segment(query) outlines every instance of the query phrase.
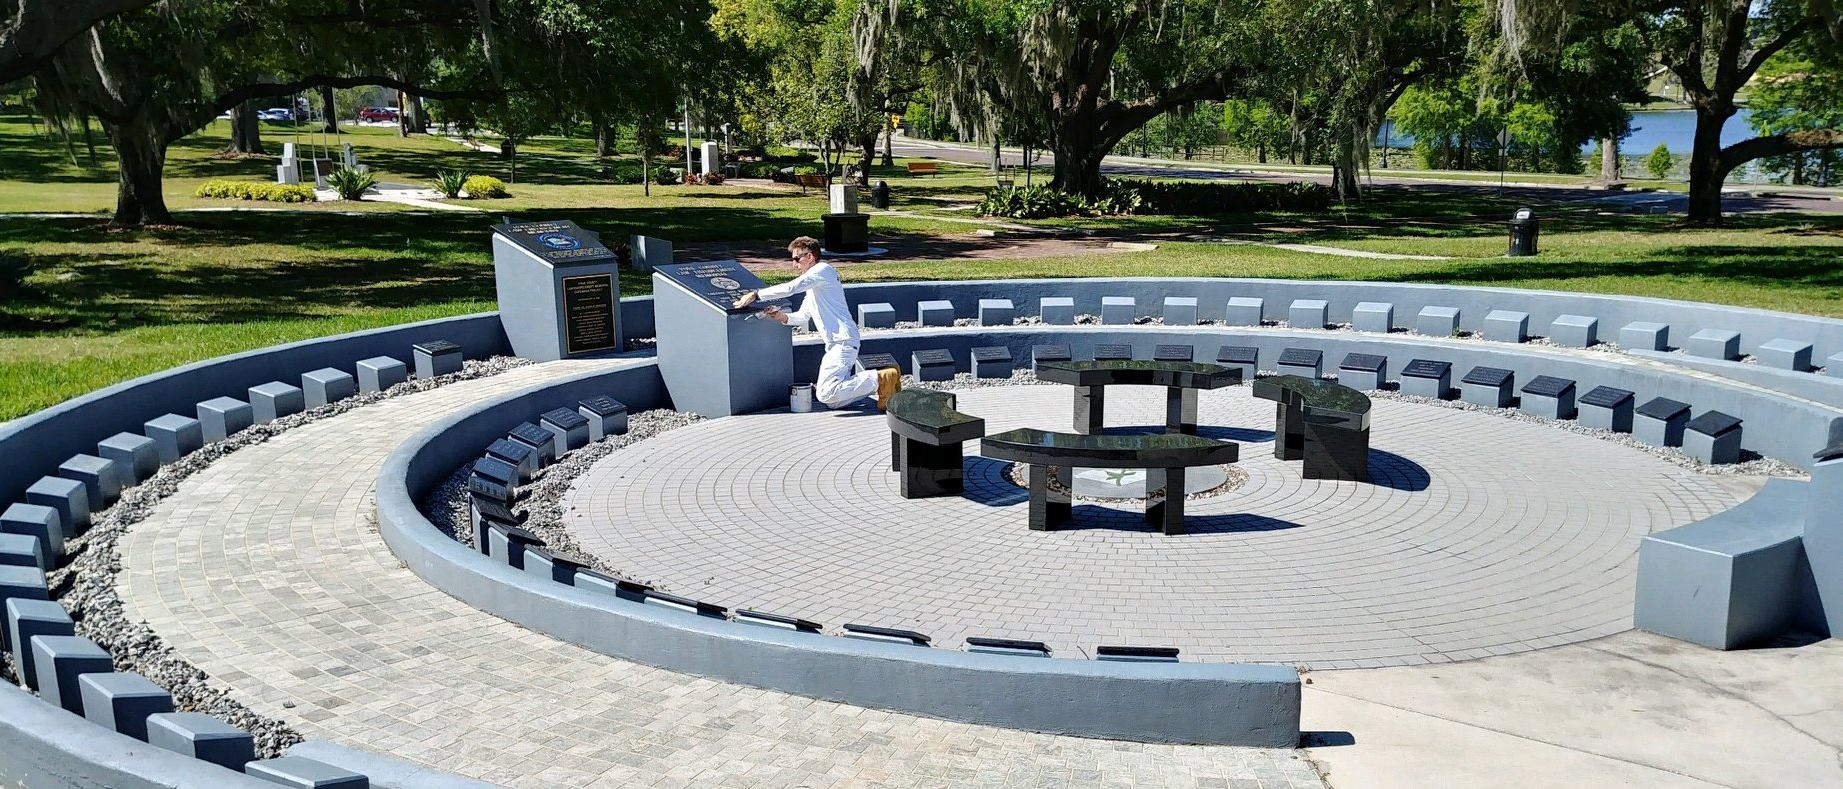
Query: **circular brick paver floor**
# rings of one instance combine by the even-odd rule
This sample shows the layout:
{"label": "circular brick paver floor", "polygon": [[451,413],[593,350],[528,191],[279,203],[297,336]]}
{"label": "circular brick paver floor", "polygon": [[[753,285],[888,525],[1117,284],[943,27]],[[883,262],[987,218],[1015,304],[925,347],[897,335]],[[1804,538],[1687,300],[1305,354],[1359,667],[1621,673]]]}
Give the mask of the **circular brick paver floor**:
{"label": "circular brick paver floor", "polygon": [[[1416,664],[1505,654],[1594,638],[1630,629],[1637,547],[1642,535],[1726,510],[1736,498],[1714,480],[1611,442],[1500,416],[1390,401],[1374,404],[1370,484],[1301,480],[1298,465],[1271,457],[1273,405],[1239,388],[1203,394],[1200,419],[1219,437],[1240,441],[1248,484],[1231,494],[1190,503],[1190,535],[1167,537],[1148,530],[1136,510],[1078,504],[1075,527],[1049,534],[1026,529],[1024,492],[1000,478],[1000,463],[970,456],[965,498],[900,499],[882,417],[863,412],[759,415],[697,424],[611,456],[575,482],[565,519],[582,546],[631,576],[708,601],[806,617],[833,626],[856,622],[920,630],[950,649],[974,635],[1041,639],[1065,656],[1084,655],[1098,644],[1175,645],[1191,660],[1272,662],[1328,668]],[[1066,430],[1073,409],[1067,387],[1029,386],[968,390],[959,395],[960,410],[985,417],[991,432],[1027,425]],[[1109,395],[1108,425],[1147,425],[1163,421],[1162,391],[1118,386]]]}

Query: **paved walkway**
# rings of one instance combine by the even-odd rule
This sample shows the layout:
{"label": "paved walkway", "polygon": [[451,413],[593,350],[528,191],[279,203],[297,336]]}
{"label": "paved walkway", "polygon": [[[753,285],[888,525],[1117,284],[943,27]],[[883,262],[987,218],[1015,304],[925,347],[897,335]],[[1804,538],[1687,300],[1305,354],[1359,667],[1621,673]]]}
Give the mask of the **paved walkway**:
{"label": "paved walkway", "polygon": [[761,787],[1070,786],[1244,787],[1298,789],[1323,785],[1299,751],[1165,746],[1052,736],[917,718],[730,685],[616,660],[520,628],[451,599],[400,566],[371,525],[372,486],[384,457],[422,427],[466,405],[568,372],[611,367],[622,362],[561,362],[519,368],[499,376],[390,400],[300,428],[240,451],[192,477],[123,541],[120,587],[130,617],[142,618],[186,658],[256,711],[288,722],[310,737],[386,752],[458,773],[517,786],[757,786]]}

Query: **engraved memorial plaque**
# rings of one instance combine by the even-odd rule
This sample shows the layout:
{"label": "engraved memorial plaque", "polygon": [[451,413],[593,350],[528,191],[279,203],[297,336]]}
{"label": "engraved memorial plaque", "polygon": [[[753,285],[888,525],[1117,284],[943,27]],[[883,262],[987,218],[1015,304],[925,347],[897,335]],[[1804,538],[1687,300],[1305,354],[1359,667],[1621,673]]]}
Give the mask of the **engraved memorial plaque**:
{"label": "engraved memorial plaque", "polygon": [[571,355],[599,351],[616,347],[615,306],[616,294],[613,274],[594,274],[581,276],[566,276],[561,280],[563,295],[563,319],[567,353]]}
{"label": "engraved memorial plaque", "polygon": [[[736,299],[746,293],[766,286],[761,280],[737,261],[728,260],[658,266],[654,272],[669,279],[710,304],[726,312],[739,313],[758,312],[765,308],[767,302],[759,302],[742,309],[732,308]],[[785,301],[771,302],[785,309]]]}

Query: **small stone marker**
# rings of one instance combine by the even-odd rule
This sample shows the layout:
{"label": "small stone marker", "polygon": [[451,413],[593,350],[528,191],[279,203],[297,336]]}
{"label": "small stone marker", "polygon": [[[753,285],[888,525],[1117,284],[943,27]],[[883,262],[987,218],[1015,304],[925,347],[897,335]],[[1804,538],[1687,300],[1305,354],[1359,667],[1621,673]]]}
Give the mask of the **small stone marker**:
{"label": "small stone marker", "polygon": [[581,400],[578,405],[578,412],[587,420],[590,433],[590,441],[599,441],[610,436],[624,434],[628,428],[628,407],[608,394]]}
{"label": "small stone marker", "polygon": [[1095,651],[1095,660],[1130,662],[1153,662],[1172,663],[1179,662],[1180,649],[1173,647],[1104,646],[1098,646]]}
{"label": "small stone marker", "polygon": [[1359,390],[1380,390],[1387,379],[1387,357],[1379,354],[1350,353],[1338,364],[1338,377],[1341,384]]}
{"label": "small stone marker", "polygon": [[1718,329],[1704,329],[1693,334],[1685,344],[1684,350],[1690,355],[1704,358],[1724,360],[1735,360],[1739,358],[1740,332]]}
{"label": "small stone marker", "polygon": [[668,240],[640,235],[630,235],[630,263],[635,270],[644,273],[649,273],[659,266],[670,265],[674,263],[674,248],[672,243]]}
{"label": "small stone marker", "polygon": [[576,449],[583,447],[590,441],[590,433],[589,420],[576,410],[568,408],[557,408],[540,415],[540,425],[551,432],[555,438],[555,455],[561,457]]}
{"label": "small stone marker", "polygon": [[28,639],[38,683],[38,692],[43,700],[78,715],[84,715],[83,698],[77,679],[82,675],[93,673],[108,673],[113,671],[113,662],[108,652],[88,639],[75,636],[38,635]]}
{"label": "small stone marker", "polygon": [[45,572],[53,568],[48,561],[40,539],[25,534],[0,533],[0,566],[31,567]]}
{"label": "small stone marker", "polygon": [[487,456],[508,464],[519,470],[519,484],[529,481],[538,469],[539,455],[535,450],[527,445],[505,438],[499,438],[489,445],[486,451]]}
{"label": "small stone marker", "polygon": [[1742,436],[1742,420],[1722,412],[1710,409],[1690,420],[1685,426],[1683,451],[1707,464],[1727,464],[1739,462]]}
{"label": "small stone marker", "polygon": [[1514,372],[1507,369],[1484,366],[1480,366],[1472,369],[1461,378],[1460,387],[1462,401],[1491,408],[1506,408],[1510,406],[1514,393]]}
{"label": "small stone marker", "polygon": [[40,505],[19,503],[7,506],[4,512],[0,512],[0,533],[24,536],[39,541],[41,551],[48,566],[40,569],[50,569],[59,566],[64,559],[66,542],[70,535],[63,526],[58,512],[53,508]]}
{"label": "small stone marker", "polygon": [[966,652],[973,653],[996,654],[1013,656],[1050,658],[1051,651],[1047,644],[1039,641],[981,637],[966,637]]}
{"label": "small stone marker", "polygon": [[1583,395],[1578,402],[1578,420],[1583,426],[1624,433],[1632,433],[1635,398],[1633,392],[1608,386],[1598,386]]}
{"label": "small stone marker", "polygon": [[1195,354],[1195,349],[1193,345],[1177,344],[1161,344],[1154,347],[1153,356],[1153,361],[1176,362],[1193,362]]}
{"label": "small stone marker", "polygon": [[1415,329],[1418,334],[1434,337],[1453,337],[1459,332],[1461,310],[1457,308],[1442,306],[1426,306],[1418,312]]}
{"label": "small stone marker", "polygon": [[356,371],[360,391],[366,393],[381,392],[407,380],[407,367],[403,362],[387,356],[378,356],[359,361],[356,365]]}
{"label": "small stone marker", "polygon": [[1094,359],[1098,361],[1115,360],[1131,360],[1133,355],[1132,346],[1128,344],[1104,343],[1095,345]]}
{"label": "small stone marker", "polygon": [[1690,405],[1661,397],[1657,397],[1636,408],[1633,429],[1633,436],[1643,442],[1659,447],[1682,446],[1685,427],[1689,419]]}
{"label": "small stone marker", "polygon": [[1068,297],[1043,297],[1039,302],[1042,323],[1054,325],[1072,325],[1075,321],[1074,300]]}
{"label": "small stone marker", "polygon": [[508,435],[510,439],[524,444],[538,452],[538,466],[547,465],[555,460],[555,437],[547,430],[531,422],[524,422],[512,429]]}
{"label": "small stone marker", "polygon": [[512,497],[510,490],[516,485],[521,472],[517,466],[489,455],[475,460],[471,470],[473,478],[482,479],[505,490],[501,491],[478,491],[503,501],[510,501]]}
{"label": "small stone marker", "polygon": [[1668,349],[1669,325],[1655,322],[1630,322],[1620,329],[1619,344],[1625,348],[1631,350],[1664,351]]}
{"label": "small stone marker", "polygon": [[74,622],[60,603],[40,598],[34,599],[17,597],[3,601],[5,645],[13,658],[14,665],[24,686],[34,691],[38,689],[36,665],[30,645],[34,636],[74,636]]}
{"label": "small stone marker", "polygon": [[978,316],[979,324],[983,326],[1012,325],[1015,315],[1015,309],[1011,300],[1007,299],[979,299],[978,304]]}
{"label": "small stone marker", "polygon": [[853,638],[926,647],[930,645],[930,637],[915,631],[849,623],[843,626],[844,636]]}
{"label": "small stone marker", "polygon": [[1353,309],[1353,326],[1354,330],[1386,334],[1393,330],[1393,303],[1377,302],[1361,302]]}
{"label": "small stone marker", "polygon": [[309,409],[321,407],[357,394],[357,384],[353,376],[335,368],[324,368],[302,374],[302,385],[305,401],[305,407]]}
{"label": "small stone marker", "polygon": [[1069,346],[1065,345],[1046,344],[1033,346],[1032,354],[1033,372],[1037,363],[1071,360],[1071,352]]}
{"label": "small stone marker", "polygon": [[1590,347],[1598,343],[1598,319],[1590,316],[1572,315],[1559,315],[1550,325],[1550,340],[1561,345],[1582,348]]}
{"label": "small stone marker", "polygon": [[418,378],[427,379],[459,372],[464,368],[463,350],[459,345],[446,340],[434,340],[413,345],[412,352],[415,373]]}
{"label": "small stone marker", "polygon": [[1163,306],[1163,318],[1165,325],[1188,326],[1196,325],[1198,321],[1198,299],[1194,297],[1178,296],[1169,296],[1164,299]]}
{"label": "small stone marker", "polygon": [[1126,296],[1103,296],[1102,301],[1102,309],[1101,316],[1103,324],[1114,325],[1128,325],[1133,323],[1135,318],[1136,304],[1134,297]]}
{"label": "small stone marker", "polygon": [[110,730],[145,741],[147,737],[146,719],[151,715],[174,712],[172,696],[164,689],[140,674],[110,672],[86,674],[79,677],[78,684],[85,718]]}
{"label": "small stone marker", "polygon": [[887,353],[873,353],[869,354],[859,354],[856,365],[860,371],[868,371],[889,368],[897,368],[900,372],[900,366],[895,356]]}
{"label": "small stone marker", "polygon": [[1832,377],[1843,377],[1843,352],[1838,352],[1827,357],[1824,371],[1827,376]]}
{"label": "small stone marker", "polygon": [[1252,297],[1232,297],[1228,300],[1225,310],[1225,324],[1232,326],[1261,326],[1264,318],[1264,299]]}
{"label": "small stone marker", "polygon": [[1782,338],[1775,338],[1761,345],[1755,352],[1755,356],[1766,366],[1799,372],[1805,372],[1811,369],[1811,364],[1814,348],[1811,343]]}
{"label": "small stone marker", "polygon": [[115,463],[123,478],[119,481],[125,487],[138,484],[157,473],[160,463],[158,446],[154,440],[139,434],[121,432],[98,443],[98,455]]}
{"label": "small stone marker", "polygon": [[170,413],[144,423],[144,434],[155,441],[159,462],[163,465],[170,464],[201,447],[204,442],[201,422],[194,418]]}
{"label": "small stone marker", "polygon": [[271,382],[260,386],[249,388],[248,393],[253,422],[257,424],[268,424],[281,417],[301,412],[306,408],[303,389],[281,382]]}
{"label": "small stone marker", "polygon": [[1258,348],[1251,346],[1242,346],[1224,345],[1219,348],[1216,358],[1216,362],[1225,366],[1241,370],[1241,380],[1246,383],[1252,383],[1257,376],[1258,360]]}
{"label": "small stone marker", "polygon": [[971,354],[973,371],[975,378],[1009,378],[1013,369],[1013,358],[1008,346],[988,346],[971,348]]}
{"label": "small stone marker", "polygon": [[872,328],[881,329],[894,328],[896,321],[896,315],[893,305],[886,303],[868,303],[859,305],[857,311],[857,320],[862,328]]}
{"label": "small stone marker", "polygon": [[1510,310],[1491,310],[1484,319],[1483,334],[1485,339],[1503,342],[1518,343],[1525,342],[1528,338],[1529,315],[1525,312]]}
{"label": "small stone marker", "polygon": [[927,300],[918,302],[918,320],[922,326],[952,326],[955,318],[954,308],[951,301],[945,300]]}
{"label": "small stone marker", "polygon": [[1533,379],[1523,387],[1519,410],[1533,415],[1555,420],[1572,419],[1576,414],[1575,400],[1576,386],[1575,381],[1554,376],[1541,375]]}
{"label": "small stone marker", "polygon": [[302,757],[283,756],[278,758],[249,762],[244,769],[247,774],[283,786],[299,789],[370,789],[369,779],[364,775],[339,767]]}
{"label": "small stone marker", "polygon": [[915,377],[922,381],[940,381],[951,380],[954,375],[954,362],[951,352],[945,349],[927,349],[912,352],[911,362]]}
{"label": "small stone marker", "polygon": [[538,535],[518,527],[504,524],[493,524],[488,528],[489,555],[504,562],[515,569],[523,570],[524,565],[523,558],[526,547],[543,547],[545,543]]}
{"label": "small stone marker", "polygon": [[219,442],[253,425],[253,412],[248,403],[229,397],[219,397],[199,403],[196,407],[197,417],[201,425],[204,440],[207,444]]}
{"label": "small stone marker", "polygon": [[60,522],[69,534],[76,534],[85,531],[91,523],[88,492],[81,482],[60,477],[42,477],[26,490],[25,499],[27,503],[50,507],[59,513]]}
{"label": "small stone marker", "polygon": [[1288,348],[1282,351],[1277,362],[1277,369],[1280,373],[1300,376],[1316,379],[1322,376],[1322,352],[1316,349]]}
{"label": "small stone marker", "polygon": [[108,506],[120,495],[120,475],[113,462],[97,456],[80,454],[72,457],[59,466],[59,476],[82,483],[88,497],[89,510],[93,514],[99,512]]}
{"label": "small stone marker", "polygon": [[1451,387],[1451,364],[1445,361],[1413,359],[1403,368],[1400,375],[1401,392],[1406,395],[1424,397],[1432,399],[1444,399]]}
{"label": "small stone marker", "polygon": [[1295,299],[1288,308],[1288,324],[1294,328],[1325,329],[1328,324],[1328,301],[1313,299]]}
{"label": "small stone marker", "polygon": [[246,764],[254,760],[254,743],[251,734],[213,717],[199,713],[175,712],[150,715],[147,719],[147,741],[152,745],[240,772]]}
{"label": "small stone marker", "polygon": [[0,566],[0,602],[16,599],[27,600],[48,600],[49,596],[44,573],[35,568],[19,566]]}

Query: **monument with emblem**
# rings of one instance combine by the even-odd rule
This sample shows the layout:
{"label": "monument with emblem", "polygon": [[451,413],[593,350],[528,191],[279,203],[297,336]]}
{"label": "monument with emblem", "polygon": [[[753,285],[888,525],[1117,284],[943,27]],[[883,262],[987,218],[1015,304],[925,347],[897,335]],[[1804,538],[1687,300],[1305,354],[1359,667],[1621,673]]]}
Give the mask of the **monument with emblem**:
{"label": "monument with emblem", "polygon": [[598,235],[566,220],[505,223],[493,227],[494,270],[501,323],[516,355],[537,361],[595,356],[624,350],[620,333],[619,272],[617,256],[601,242]]}
{"label": "monument with emblem", "polygon": [[764,287],[764,283],[735,260],[659,265],[653,272],[655,321],[658,367],[676,408],[709,417],[730,416],[786,406],[793,377],[792,329],[761,314],[769,303],[790,310],[786,301],[758,302],[742,309],[731,306],[741,294]]}

